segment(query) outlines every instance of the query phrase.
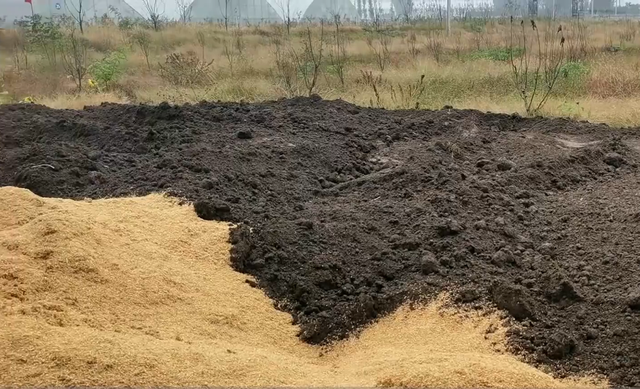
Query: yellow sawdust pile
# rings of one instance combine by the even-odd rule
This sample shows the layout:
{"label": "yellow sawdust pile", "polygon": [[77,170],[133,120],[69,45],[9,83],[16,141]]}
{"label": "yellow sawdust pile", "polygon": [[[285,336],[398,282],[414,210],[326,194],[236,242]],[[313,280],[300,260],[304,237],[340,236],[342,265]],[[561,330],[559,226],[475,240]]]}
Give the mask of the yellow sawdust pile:
{"label": "yellow sawdust pile", "polygon": [[299,342],[289,316],[274,309],[266,295],[244,283],[247,277],[233,271],[228,264],[228,225],[200,220],[189,206],[178,205],[176,200],[157,195],[135,198],[77,202],[66,200],[40,198],[25,190],[5,187],[0,189],[0,370],[0,386],[81,385],[93,386],[158,385],[183,386],[364,386],[515,387],[557,388],[573,386],[574,382],[560,382],[500,351],[505,331],[496,316],[464,316],[443,310],[439,302],[418,310],[403,309],[365,330],[359,338],[340,343],[325,351]]}

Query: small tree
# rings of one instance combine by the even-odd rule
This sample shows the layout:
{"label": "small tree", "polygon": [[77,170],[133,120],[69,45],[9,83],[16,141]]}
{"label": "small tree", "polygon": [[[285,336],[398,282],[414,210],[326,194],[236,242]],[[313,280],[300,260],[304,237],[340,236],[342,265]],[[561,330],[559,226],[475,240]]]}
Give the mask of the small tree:
{"label": "small tree", "polygon": [[153,27],[154,31],[159,31],[161,27],[162,17],[164,13],[164,5],[163,0],[142,0],[143,5],[148,15],[149,21]]}
{"label": "small tree", "polygon": [[418,56],[420,53],[420,51],[417,46],[418,40],[417,36],[414,31],[410,31],[406,39],[406,40],[408,47],[408,52],[413,61],[416,61]]}
{"label": "small tree", "polygon": [[315,40],[312,33],[311,27],[307,26],[305,33],[303,44],[303,50],[302,55],[298,55],[293,48],[292,52],[297,64],[298,72],[302,78],[307,90],[309,96],[312,95],[317,83],[320,73],[323,58],[324,40],[324,21],[320,20],[320,36]]}
{"label": "small tree", "polygon": [[381,72],[383,72],[387,66],[390,60],[389,37],[382,31],[376,32],[377,38],[375,41],[372,35],[367,35],[366,40],[367,44],[374,55],[378,66]]}
{"label": "small tree", "polygon": [[88,67],[88,71],[101,89],[103,88],[107,90],[110,89],[124,71],[124,62],[126,59],[125,51],[115,51],[106,56],[102,59],[93,63]]}
{"label": "small tree", "polygon": [[[524,104],[525,111],[529,115],[535,114],[544,106],[555,86],[565,61],[564,48],[565,39],[562,30],[562,26],[558,27],[557,32],[553,32],[550,25],[546,33],[543,47],[538,27],[533,19],[529,22],[536,37],[534,43],[537,47],[537,58],[534,58],[534,54],[527,45],[527,39],[526,26],[524,20],[521,21],[519,30],[521,35],[518,39],[518,46],[514,46],[514,24],[513,17],[511,17],[510,62],[515,86]],[[519,59],[514,59],[514,53],[521,53]]]}
{"label": "small tree", "polygon": [[140,48],[144,56],[149,70],[151,70],[149,58],[150,52],[150,48],[151,40],[150,36],[148,32],[142,29],[138,29],[138,30],[134,32],[131,38],[136,45]]}
{"label": "small tree", "polygon": [[77,7],[75,3],[74,5],[74,0],[65,0],[64,3],[65,7],[73,19],[77,24],[82,35],[84,32],[84,22],[86,15],[86,11],[83,6],[84,0],[77,0]]}
{"label": "small tree", "polygon": [[229,21],[230,4],[231,0],[216,0],[220,11],[222,15],[224,23],[225,31],[229,30],[228,29]]}
{"label": "small tree", "polygon": [[276,78],[285,90],[288,97],[295,95],[297,88],[296,82],[297,80],[297,68],[294,56],[292,55],[293,50],[287,50],[285,46],[286,43],[282,36],[278,36],[271,38],[272,45],[273,45],[276,69]]}
{"label": "small tree", "polygon": [[414,6],[413,0],[401,0],[399,1],[400,9],[394,9],[395,12],[399,14],[397,15],[402,18],[403,22],[408,23],[406,24],[410,23],[413,14],[413,10]]}
{"label": "small tree", "polygon": [[291,6],[291,0],[278,0],[278,3],[277,3],[281,10],[284,24],[286,28],[287,34],[290,34],[290,31],[293,20],[292,21]]}
{"label": "small tree", "polygon": [[204,32],[205,31],[200,30],[196,33],[197,40],[199,45],[200,45],[202,58],[202,62],[205,62],[205,56],[206,36]]}
{"label": "small tree", "polygon": [[343,87],[345,84],[345,71],[347,59],[346,48],[346,40],[341,28],[341,20],[340,15],[336,14],[333,17],[335,26],[334,43],[329,55],[330,62],[332,67],[339,79]]}
{"label": "small tree", "polygon": [[183,23],[185,24],[191,21],[191,14],[192,12],[191,1],[187,0],[176,0],[176,4],[178,9],[179,15],[179,20]]}
{"label": "small tree", "polygon": [[72,29],[68,36],[64,40],[61,54],[63,67],[66,73],[73,79],[76,84],[78,93],[82,90],[82,83],[87,71],[87,60],[88,62],[87,49],[88,45],[86,39],[79,37],[76,33],[75,29]]}

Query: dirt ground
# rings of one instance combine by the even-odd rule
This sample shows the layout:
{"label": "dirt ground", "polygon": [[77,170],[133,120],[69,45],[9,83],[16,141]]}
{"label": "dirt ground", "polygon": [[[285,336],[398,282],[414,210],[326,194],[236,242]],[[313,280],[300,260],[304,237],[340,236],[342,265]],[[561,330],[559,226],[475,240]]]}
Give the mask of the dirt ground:
{"label": "dirt ground", "polygon": [[520,324],[508,334],[510,347],[534,363],[551,367],[557,376],[594,371],[608,376],[614,385],[640,385],[640,333],[639,184],[640,136],[634,131],[560,119],[542,119],[446,109],[439,111],[390,111],[361,108],[339,101],[304,98],[259,104],[217,104],[148,107],[107,104],[78,111],[53,110],[36,105],[0,106],[0,185],[17,185],[47,197],[94,198],[139,195],[160,191],[195,202],[195,211],[204,219],[240,223],[231,237],[233,267],[256,278],[247,282],[264,290],[301,327],[301,340],[318,344],[344,336],[395,310],[405,302],[427,299],[449,290],[458,302],[477,309],[493,303]]}
{"label": "dirt ground", "polygon": [[557,380],[504,352],[506,327],[495,312],[458,312],[446,307],[444,297],[425,307],[404,308],[365,329],[360,336],[325,347],[306,345],[297,336],[289,315],[275,309],[266,294],[246,284],[246,277],[230,268],[228,224],[199,220],[191,206],[179,206],[176,200],[156,194],[138,198],[79,201],[41,198],[24,189],[3,186],[0,190],[0,313],[4,321],[0,329],[0,386],[210,386],[431,387],[570,388],[578,385],[595,389],[598,380]]}

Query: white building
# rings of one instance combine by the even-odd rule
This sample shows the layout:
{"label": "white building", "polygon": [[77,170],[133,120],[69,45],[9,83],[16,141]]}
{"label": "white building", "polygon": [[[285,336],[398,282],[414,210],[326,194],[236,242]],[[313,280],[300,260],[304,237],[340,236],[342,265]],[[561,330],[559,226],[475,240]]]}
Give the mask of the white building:
{"label": "white building", "polygon": [[106,15],[116,20],[121,17],[135,19],[142,18],[142,15],[133,8],[124,0],[32,0],[33,4],[33,10],[30,4],[22,0],[0,0],[0,28],[9,28],[13,26],[14,22],[25,18],[32,15],[32,12],[46,18],[73,14],[77,15],[81,4],[83,17],[89,23]]}
{"label": "white building", "polygon": [[349,0],[314,0],[309,6],[305,12],[303,18],[305,19],[316,20],[323,19],[332,21],[335,16],[339,16],[342,20],[350,20],[355,21],[358,19],[357,10],[353,3]]}
{"label": "white building", "polygon": [[225,24],[225,20],[228,25],[250,25],[270,23],[281,23],[282,19],[279,15],[267,0],[195,0],[191,5],[191,20],[194,22],[211,22]]}

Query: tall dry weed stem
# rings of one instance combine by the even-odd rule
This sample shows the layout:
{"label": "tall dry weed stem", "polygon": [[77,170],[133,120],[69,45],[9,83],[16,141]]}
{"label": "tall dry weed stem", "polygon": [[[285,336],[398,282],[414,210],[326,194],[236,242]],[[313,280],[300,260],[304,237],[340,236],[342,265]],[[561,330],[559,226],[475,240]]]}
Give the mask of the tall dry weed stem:
{"label": "tall dry weed stem", "polygon": [[[530,20],[530,24],[535,40],[529,44],[527,38],[527,24],[523,19],[520,23],[519,36],[515,36],[514,21],[511,17],[511,44],[509,49],[513,80],[518,93],[524,104],[525,112],[529,115],[537,114],[545,104],[554,88],[565,60],[564,51],[565,39],[560,25],[554,35],[548,31],[543,41],[540,36],[539,28],[534,20]],[[519,59],[514,59],[514,53],[520,53]],[[518,46],[514,45],[514,36],[518,42]],[[537,47],[537,51],[532,50]]]}

